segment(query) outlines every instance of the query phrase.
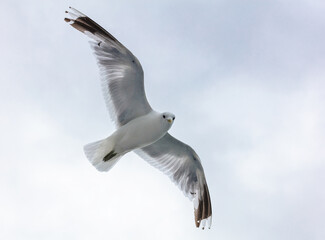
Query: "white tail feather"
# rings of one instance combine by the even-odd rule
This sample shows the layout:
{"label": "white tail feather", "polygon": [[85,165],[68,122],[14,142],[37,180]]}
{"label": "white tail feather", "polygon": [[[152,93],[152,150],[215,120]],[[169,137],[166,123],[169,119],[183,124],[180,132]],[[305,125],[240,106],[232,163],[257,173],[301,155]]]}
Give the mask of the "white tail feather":
{"label": "white tail feather", "polygon": [[84,146],[84,151],[90,163],[99,171],[108,171],[116,164],[119,159],[121,155],[116,155],[110,159],[106,161],[104,161],[104,157],[113,150],[114,146],[114,140],[112,137],[108,137],[108,138],[88,144]]}

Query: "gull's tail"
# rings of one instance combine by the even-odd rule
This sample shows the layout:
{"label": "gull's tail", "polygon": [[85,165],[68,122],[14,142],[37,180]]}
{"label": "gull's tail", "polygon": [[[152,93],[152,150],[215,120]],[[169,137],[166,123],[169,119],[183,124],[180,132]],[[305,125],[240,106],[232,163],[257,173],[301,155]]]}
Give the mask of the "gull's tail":
{"label": "gull's tail", "polygon": [[114,149],[115,143],[114,138],[112,136],[108,137],[108,138],[88,144],[84,146],[84,151],[90,163],[99,171],[109,171],[117,162],[121,156],[121,155],[115,152]]}

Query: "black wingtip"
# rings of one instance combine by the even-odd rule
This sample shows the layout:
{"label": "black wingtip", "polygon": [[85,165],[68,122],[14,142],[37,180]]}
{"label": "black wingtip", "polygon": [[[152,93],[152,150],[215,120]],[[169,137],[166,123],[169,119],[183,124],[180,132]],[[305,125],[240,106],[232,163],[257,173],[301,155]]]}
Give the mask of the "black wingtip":
{"label": "black wingtip", "polygon": [[[195,218],[195,223],[197,228],[199,228],[203,219],[207,220],[211,217],[212,213],[211,202],[208,188],[206,184],[204,184],[202,190],[203,192],[200,197],[199,195],[198,198],[198,205],[196,209],[194,210]],[[205,227],[206,226],[202,226],[203,231]],[[208,222],[208,227],[210,228],[209,224]]]}

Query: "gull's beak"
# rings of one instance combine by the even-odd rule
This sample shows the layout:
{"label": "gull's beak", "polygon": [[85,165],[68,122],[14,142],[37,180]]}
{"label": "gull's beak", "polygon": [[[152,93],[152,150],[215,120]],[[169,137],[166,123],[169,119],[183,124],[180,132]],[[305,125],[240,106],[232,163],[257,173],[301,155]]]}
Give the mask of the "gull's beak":
{"label": "gull's beak", "polygon": [[172,122],[172,119],[170,118],[166,120],[170,123]]}

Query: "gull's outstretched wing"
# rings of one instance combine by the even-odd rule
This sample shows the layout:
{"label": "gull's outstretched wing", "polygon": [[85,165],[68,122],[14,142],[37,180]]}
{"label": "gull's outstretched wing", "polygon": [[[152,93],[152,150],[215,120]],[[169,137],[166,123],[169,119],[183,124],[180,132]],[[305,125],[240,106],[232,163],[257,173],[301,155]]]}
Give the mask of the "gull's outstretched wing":
{"label": "gull's outstretched wing", "polygon": [[207,220],[208,222],[208,227],[211,227],[212,213],[211,202],[209,192],[204,173],[204,171],[198,156],[192,148],[173,137],[167,133],[164,137],[149,146],[135,150],[135,152],[153,166],[157,168],[169,176],[172,181],[178,186],[189,199],[194,201],[194,210],[196,227],[200,227],[200,225],[204,228]]}
{"label": "gull's outstretched wing", "polygon": [[71,18],[65,18],[65,21],[69,23],[75,28],[96,41],[90,43],[98,62],[102,81],[102,88],[106,104],[112,119],[116,124],[117,126],[121,126],[133,119],[146,114],[152,110],[146,98],[143,79],[143,71],[140,63],[136,57],[113,36],[103,28],[91,19],[77,10],[70,7],[72,12],[65,11],[70,14]]}

